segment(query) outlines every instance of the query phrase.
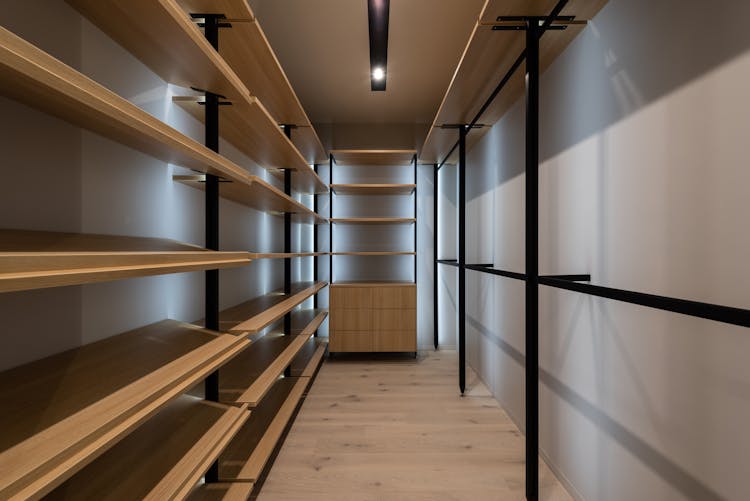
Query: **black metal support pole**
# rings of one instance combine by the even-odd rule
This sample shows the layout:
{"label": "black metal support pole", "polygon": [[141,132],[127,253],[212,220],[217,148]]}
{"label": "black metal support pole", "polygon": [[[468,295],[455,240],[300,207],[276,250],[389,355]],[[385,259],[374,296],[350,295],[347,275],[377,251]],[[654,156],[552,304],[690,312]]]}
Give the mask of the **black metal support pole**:
{"label": "black metal support pole", "polygon": [[[330,283],[333,283],[333,223],[328,223],[328,279]],[[329,187],[333,182],[333,155],[328,154],[328,181]],[[333,220],[333,191],[328,190],[328,217]],[[329,287],[329,295],[331,289]]]}
{"label": "black metal support pole", "polygon": [[465,233],[465,219],[466,191],[465,187],[466,177],[466,140],[467,128],[461,125],[459,132],[458,202],[458,213],[459,218],[458,227],[458,262],[459,266],[458,273],[458,293],[459,297],[458,314],[459,382],[459,386],[462,396],[465,390],[466,384],[465,378],[466,374],[465,331],[465,311],[466,307],[465,294],[465,278],[466,274],[465,265]]}
{"label": "black metal support pole", "polygon": [[[291,253],[291,213],[287,212],[284,215],[284,253]],[[291,266],[292,258],[286,257],[284,260],[284,294],[288,297],[291,293]],[[284,194],[291,196],[292,194],[291,181],[292,171],[287,168],[284,172]],[[284,314],[283,325],[283,333],[287,336],[291,335],[292,325],[291,327],[292,319],[291,312]],[[292,127],[284,124],[283,128],[287,138],[291,139],[291,133]],[[284,375],[287,377],[291,376],[291,369],[289,366],[285,368]]]}
{"label": "black metal support pole", "polygon": [[538,290],[539,286],[538,263],[538,215],[539,123],[539,38],[542,31],[539,24],[539,19],[532,18],[527,22],[526,37],[526,135],[525,141],[526,169],[525,192],[525,263],[526,271],[525,296],[526,308],[525,323],[526,327],[525,340],[526,361],[525,372],[526,426],[526,500],[531,501],[538,501],[538,458],[539,436],[538,387],[539,380],[538,369]]}
{"label": "black metal support pole", "polygon": [[[318,253],[318,226],[314,224],[313,227],[313,253]],[[318,256],[313,256],[313,278],[314,282],[318,282]],[[318,194],[314,193],[313,196],[313,210],[317,215],[318,211]],[[318,307],[318,297],[316,293],[313,297],[313,307],[316,308]],[[318,173],[318,168],[317,164],[313,164],[313,169],[316,174]],[[314,335],[317,336],[317,329]]]}
{"label": "black metal support pole", "polygon": [[[219,178],[207,173],[206,178],[205,201],[205,215],[206,249],[219,250]],[[219,270],[215,269],[205,271],[205,325],[207,329],[219,330]],[[206,146],[215,152],[219,152],[219,95],[206,92],[205,97],[205,140]],[[219,19],[224,16],[209,15],[205,16],[205,37],[218,52],[219,42],[219,30],[222,26]],[[215,371],[206,378],[204,385],[204,394],[207,401],[219,401],[219,371]],[[219,476],[218,462],[214,462],[205,473],[205,483],[211,483],[218,482]]]}
{"label": "black metal support pole", "polygon": [[418,254],[416,254],[418,250],[418,226],[416,222],[417,216],[417,189],[418,167],[417,158],[415,154],[414,159],[414,181],[415,187],[413,195],[414,209],[414,216],[415,221],[414,226],[414,249],[415,253],[414,260],[414,283],[417,284],[418,262]]}
{"label": "black metal support pole", "polygon": [[438,198],[439,194],[438,185],[438,181],[439,173],[437,164],[434,164],[433,177],[434,194],[433,197],[433,250],[434,254],[433,275],[433,283],[434,287],[433,296],[433,317],[434,339],[434,347],[437,351],[439,345],[438,316]]}

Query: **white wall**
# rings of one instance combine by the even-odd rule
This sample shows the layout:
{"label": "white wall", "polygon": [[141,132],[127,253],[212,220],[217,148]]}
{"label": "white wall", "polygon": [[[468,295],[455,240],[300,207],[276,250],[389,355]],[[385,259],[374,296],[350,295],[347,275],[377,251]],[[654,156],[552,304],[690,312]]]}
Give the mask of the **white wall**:
{"label": "white wall", "polygon": [[[540,273],[590,273],[596,284],[748,309],[750,237],[746,220],[748,204],[747,132],[750,128],[750,102],[747,97],[750,68],[749,2],[734,1],[612,0],[543,76],[541,90]],[[544,287],[540,291],[540,422],[542,451],[579,497],[592,500],[746,499],[750,488],[750,435],[745,431],[750,418],[750,338],[746,329]],[[524,111],[522,99],[468,155],[467,259],[489,259],[500,269],[524,271]],[[469,361],[521,428],[524,420],[523,369],[523,282],[467,272],[467,338]],[[441,308],[451,312],[453,305],[441,299]]]}
{"label": "white wall", "polygon": [[[0,227],[169,238],[200,245],[204,243],[204,193],[171,181],[172,174],[183,170],[8,99],[0,98],[3,118],[0,122],[0,147],[3,151],[0,190]],[[204,272],[187,273],[0,295],[0,314],[3,318],[3,348],[0,352],[0,370],[166,318],[194,321],[203,317]],[[42,0],[14,0],[3,3],[0,23],[194,139],[203,142],[203,126],[171,102],[171,97],[187,91],[167,84],[65,3]],[[283,251],[283,219],[222,199],[220,203],[220,246],[221,250]],[[282,260],[259,260],[246,267],[220,271],[220,307],[225,308],[282,286]],[[243,167],[279,186],[280,182],[222,140],[220,152]],[[293,234],[293,250],[311,250],[312,227],[299,226]],[[312,280],[312,262],[309,258],[294,263],[294,279]],[[305,196],[304,201],[312,206],[311,197]]]}

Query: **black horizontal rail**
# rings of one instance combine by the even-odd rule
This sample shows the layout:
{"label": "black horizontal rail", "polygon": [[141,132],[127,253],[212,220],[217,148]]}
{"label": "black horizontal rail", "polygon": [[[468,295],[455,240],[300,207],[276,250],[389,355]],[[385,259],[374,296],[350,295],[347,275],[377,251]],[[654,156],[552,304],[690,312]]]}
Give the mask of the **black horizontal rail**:
{"label": "black horizontal rail", "polygon": [[459,267],[459,264],[457,260],[443,260],[439,259],[435,261],[439,264],[442,264],[457,267]]}
{"label": "black horizontal rail", "polygon": [[513,272],[492,268],[492,265],[472,264],[470,265],[466,265],[466,269],[480,272],[504,277],[519,280],[526,281],[526,275],[522,273]]}
{"label": "black horizontal rail", "polygon": [[577,283],[556,277],[540,277],[539,283],[548,286],[596,296],[682,314],[750,328],[750,310],[694,301],[624,290],[588,284]]}

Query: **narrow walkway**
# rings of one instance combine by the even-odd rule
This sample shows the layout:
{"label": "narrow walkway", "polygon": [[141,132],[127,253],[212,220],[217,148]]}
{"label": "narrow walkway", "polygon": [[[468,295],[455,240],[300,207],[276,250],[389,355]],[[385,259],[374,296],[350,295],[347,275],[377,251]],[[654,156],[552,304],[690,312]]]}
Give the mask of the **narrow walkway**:
{"label": "narrow walkway", "polygon": [[[379,501],[520,500],[524,498],[524,437],[473,372],[467,375],[469,388],[465,397],[458,396],[456,352],[444,351],[421,354],[419,360],[326,360],[257,499],[263,501],[315,500]],[[542,466],[542,500],[559,501],[571,499],[547,468]]]}

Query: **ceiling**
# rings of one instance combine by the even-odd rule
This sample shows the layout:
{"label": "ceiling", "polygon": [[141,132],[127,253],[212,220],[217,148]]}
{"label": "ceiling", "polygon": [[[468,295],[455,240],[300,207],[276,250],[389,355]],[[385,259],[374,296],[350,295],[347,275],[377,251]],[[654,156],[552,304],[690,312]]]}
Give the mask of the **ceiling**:
{"label": "ceiling", "polygon": [[432,122],[485,0],[390,0],[390,15],[387,91],[371,92],[370,84],[367,0],[248,0],[312,122],[338,124],[428,124]]}

